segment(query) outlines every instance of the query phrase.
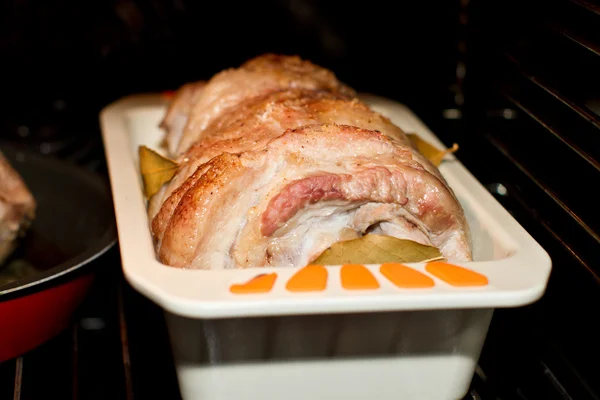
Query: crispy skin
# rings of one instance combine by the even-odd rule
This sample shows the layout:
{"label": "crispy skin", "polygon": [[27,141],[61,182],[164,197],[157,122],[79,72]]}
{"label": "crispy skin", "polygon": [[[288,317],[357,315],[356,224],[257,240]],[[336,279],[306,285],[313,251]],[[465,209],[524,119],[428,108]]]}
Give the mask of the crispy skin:
{"label": "crispy skin", "polygon": [[[225,208],[231,208],[236,199],[237,188],[231,183],[241,176],[244,171],[238,157],[230,154],[223,154],[206,165],[202,174],[187,190],[182,191],[180,200],[170,213],[167,207],[161,209],[168,222],[157,225],[157,229],[162,239],[159,252],[160,259],[165,263],[176,266],[186,266],[195,256],[196,248],[212,238],[206,235],[206,231],[198,221],[214,221],[219,225],[219,217],[221,213],[219,208],[210,206],[216,198]],[[164,216],[159,213],[157,222]]]}
{"label": "crispy skin", "polygon": [[386,118],[372,110],[358,100],[327,92],[302,89],[287,89],[249,100],[217,119],[206,129],[202,139],[198,140],[185,154],[185,159],[204,162],[223,152],[235,153],[263,147],[269,140],[282,134],[285,130],[316,123],[334,123],[350,125],[379,131],[405,144],[409,143],[404,133]]}
{"label": "crispy skin", "polygon": [[199,173],[191,177],[197,180],[180,193],[174,207],[163,207],[153,222],[153,233],[156,239],[159,259],[166,264],[178,267],[215,269],[276,265],[300,266],[308,262],[326,248],[340,239],[348,228],[365,233],[368,228],[387,233],[409,228],[416,232],[415,238],[438,247],[447,258],[453,260],[467,260],[471,259],[468,225],[452,191],[432,166],[421,163],[423,159],[412,147],[395,144],[384,134],[347,125],[329,124],[314,124],[286,132],[282,135],[269,141],[262,149],[247,151],[237,155],[223,153],[202,166]]}
{"label": "crispy skin", "polygon": [[[172,156],[178,156],[182,154],[199,139],[203,136],[206,128],[224,112],[253,97],[288,88],[302,88],[318,90],[324,90],[349,96],[355,96],[354,90],[339,82],[331,71],[311,63],[296,56],[288,56],[272,54],[266,54],[248,61],[238,68],[233,68],[222,71],[211,78],[201,89],[196,91],[197,97],[189,94],[195,90],[189,88],[183,89],[180,98],[182,103],[186,103],[190,108],[186,122],[182,132],[171,129],[167,136]],[[194,99],[186,102],[185,99]]]}
{"label": "crispy skin", "polygon": [[354,91],[338,81],[333,73],[298,57],[267,54],[255,58],[234,69],[224,70],[205,83],[197,82],[180,88],[162,123],[172,155],[180,163],[176,175],[149,201],[148,214],[158,257],[164,263],[175,267],[212,269],[269,266],[303,266],[334,243],[371,232],[402,238],[437,247],[448,260],[457,262],[470,260],[472,256],[469,229],[461,206],[439,170],[413,148],[403,130],[358,100]]}
{"label": "crispy skin", "polygon": [[288,129],[293,129],[306,125],[324,123],[333,123],[350,125],[382,132],[400,145],[411,145],[403,131],[385,117],[373,111],[360,101],[338,93],[305,89],[287,89],[249,99],[219,117],[205,130],[205,134],[179,159],[180,167],[176,175],[150,202],[150,217],[154,218],[162,203],[193,174],[196,169],[212,158],[224,152],[235,154],[250,150],[262,149],[270,140],[279,136]]}
{"label": "crispy skin", "polygon": [[181,140],[182,134],[190,112],[201,94],[206,84],[205,80],[185,84],[178,89],[166,112],[164,117],[161,121],[159,126],[167,132],[164,139],[164,144],[169,152],[173,155],[177,150],[177,146]]}

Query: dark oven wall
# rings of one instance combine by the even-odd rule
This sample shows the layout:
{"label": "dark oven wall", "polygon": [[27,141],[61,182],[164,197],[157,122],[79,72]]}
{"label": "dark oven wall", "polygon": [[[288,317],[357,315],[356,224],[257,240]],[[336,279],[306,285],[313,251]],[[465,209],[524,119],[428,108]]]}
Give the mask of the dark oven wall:
{"label": "dark oven wall", "polygon": [[[66,134],[75,131],[93,136],[99,108],[120,97],[132,93],[173,89],[187,81],[207,78],[222,69],[238,65],[247,59],[264,52],[275,52],[300,55],[334,70],[340,78],[360,90],[391,97],[407,103],[427,120],[441,120],[442,110],[452,106],[455,70],[458,3],[441,1],[427,2],[406,2],[392,6],[385,1],[372,1],[368,3],[324,2],[313,0],[270,0],[255,2],[164,0],[75,1],[69,0],[35,1],[5,0],[0,3],[0,53],[7,73],[2,73],[3,111],[0,115],[1,133],[17,139],[25,138],[36,146],[50,138],[61,137],[64,145]],[[46,145],[43,151],[55,151]]]}
{"label": "dark oven wall", "polygon": [[467,128],[461,158],[544,247],[552,257],[553,269],[547,292],[542,300],[528,307],[516,310],[501,310],[496,313],[481,360],[481,366],[503,399],[597,399],[600,393],[598,361],[600,354],[598,343],[597,308],[600,303],[600,245],[600,221],[597,210],[597,186],[600,181],[600,79],[600,6],[585,0],[542,2],[511,0],[474,0],[468,6],[468,21],[464,121]]}

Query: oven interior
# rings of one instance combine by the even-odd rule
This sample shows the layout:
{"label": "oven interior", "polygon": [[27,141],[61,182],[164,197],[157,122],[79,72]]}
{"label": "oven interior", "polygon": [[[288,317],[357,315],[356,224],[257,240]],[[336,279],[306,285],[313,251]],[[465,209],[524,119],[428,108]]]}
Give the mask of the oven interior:
{"label": "oven interior", "polygon": [[[600,81],[596,75],[600,65],[600,5],[590,0],[534,1],[469,0],[355,4],[309,0],[272,0],[261,2],[197,2],[186,0],[123,0],[112,2],[78,2],[62,0],[39,2],[11,0],[0,3],[0,53],[4,68],[0,120],[1,137],[106,174],[97,113],[105,105],[127,94],[171,90],[188,81],[202,79],[262,52],[295,53],[334,70],[338,77],[361,91],[389,97],[407,105],[447,144],[460,143],[458,157],[550,254],[554,267],[545,297],[528,307],[496,310],[469,399],[600,399],[597,361],[600,355],[593,312],[600,299],[599,254],[600,226],[593,187],[600,181]],[[41,347],[13,361],[0,364],[0,398],[31,399],[50,394],[57,398],[112,399],[179,398],[162,311],[130,288],[121,276],[117,250],[97,261],[103,267],[72,328]]]}

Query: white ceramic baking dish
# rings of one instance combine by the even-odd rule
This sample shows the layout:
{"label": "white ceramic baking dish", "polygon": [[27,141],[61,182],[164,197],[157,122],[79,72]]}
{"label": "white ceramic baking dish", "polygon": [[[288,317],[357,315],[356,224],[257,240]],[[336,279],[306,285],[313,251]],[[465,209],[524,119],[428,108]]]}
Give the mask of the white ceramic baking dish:
{"label": "white ceramic baking dish", "polygon": [[[241,270],[185,270],[165,266],[156,259],[150,234],[138,165],[138,145],[145,145],[158,151],[162,133],[157,126],[166,109],[167,99],[158,94],[130,96],[111,104],[102,111],[100,118],[114,201],[124,275],[133,287],[163,308],[167,317],[182,396],[186,399],[305,399],[309,398],[455,400],[466,393],[485,339],[494,308],[523,306],[539,299],[544,293],[551,269],[551,259],[541,247],[485,189],[454,156],[449,156],[440,168],[465,210],[472,232],[474,260],[461,266],[485,277],[487,283],[477,286],[457,286],[442,276],[431,273],[423,262],[407,265],[433,280],[433,286],[422,288],[400,288],[382,274],[379,264],[364,266],[373,276],[379,287],[362,290],[347,290],[340,279],[342,266],[328,266],[325,289],[318,291],[292,291],[285,285],[299,270],[288,268],[253,268]],[[429,129],[405,106],[377,96],[363,96],[364,100],[407,132],[415,133],[439,148],[444,146]],[[260,274],[274,274],[258,278],[272,282],[262,293],[232,293],[231,286],[247,282]]]}

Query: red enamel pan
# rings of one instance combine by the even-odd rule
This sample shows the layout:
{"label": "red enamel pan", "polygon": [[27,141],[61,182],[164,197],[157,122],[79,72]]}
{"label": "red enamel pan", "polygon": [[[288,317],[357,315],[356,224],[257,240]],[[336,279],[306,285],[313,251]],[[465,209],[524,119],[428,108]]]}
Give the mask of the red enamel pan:
{"label": "red enamel pan", "polygon": [[0,143],[0,149],[12,165],[19,173],[37,201],[36,218],[15,252],[0,267],[0,362],[13,358],[33,349],[53,337],[69,325],[73,313],[84,297],[92,282],[99,257],[115,244],[116,238],[112,201],[107,183],[99,176],[63,161],[18,149],[8,144]]}

